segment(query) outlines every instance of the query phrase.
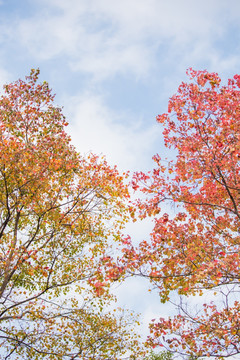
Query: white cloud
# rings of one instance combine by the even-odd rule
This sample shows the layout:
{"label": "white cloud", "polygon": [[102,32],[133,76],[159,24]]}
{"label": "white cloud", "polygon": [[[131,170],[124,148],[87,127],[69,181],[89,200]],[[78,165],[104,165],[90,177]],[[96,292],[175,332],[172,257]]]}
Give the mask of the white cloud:
{"label": "white cloud", "polygon": [[[124,0],[120,1],[104,0],[72,0],[66,1],[58,0],[38,1],[41,6],[39,12],[14,24],[12,38],[15,36],[22,45],[33,55],[39,59],[45,60],[60,56],[67,56],[69,66],[73,70],[91,74],[95,80],[101,80],[118,73],[131,73],[138,77],[146,77],[150,72],[153,66],[159,62],[158,57],[165,59],[161,52],[161,47],[164,43],[172,53],[185,57],[186,53],[191,63],[201,54],[211,61],[212,40],[221,37],[224,33],[226,24],[229,20],[227,16],[231,11],[225,1],[214,0],[210,1],[204,0],[198,3],[188,0],[181,1],[137,0]],[[235,7],[240,7],[236,1],[232,1]],[[237,19],[231,14],[236,22]]]}
{"label": "white cloud", "polygon": [[70,98],[66,102],[65,113],[70,120],[71,118],[70,131],[73,142],[77,149],[83,153],[91,151],[98,154],[102,153],[107,156],[108,161],[112,164],[117,164],[123,170],[131,169],[136,170],[139,166],[142,170],[149,161],[149,151],[154,141],[160,136],[160,126],[154,123],[151,127],[143,126],[143,119],[137,119],[132,114],[125,112],[118,114],[108,108],[104,103],[104,99],[99,96],[91,94],[85,94]]}
{"label": "white cloud", "polygon": [[3,92],[2,89],[3,85],[4,85],[10,82],[11,75],[10,74],[7,70],[2,67],[1,69],[0,67],[0,85],[1,93]]}

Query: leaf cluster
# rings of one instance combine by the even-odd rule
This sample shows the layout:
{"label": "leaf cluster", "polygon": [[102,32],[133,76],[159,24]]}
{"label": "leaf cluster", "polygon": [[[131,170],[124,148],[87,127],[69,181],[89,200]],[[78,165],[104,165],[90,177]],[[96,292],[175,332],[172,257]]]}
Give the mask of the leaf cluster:
{"label": "leaf cluster", "polygon": [[[145,196],[144,200],[139,200],[135,205],[140,217],[153,216],[155,224],[149,241],[144,241],[136,248],[129,242],[125,249],[125,260],[128,265],[129,272],[149,278],[154,288],[158,289],[161,301],[165,302],[171,300],[171,294],[177,292],[180,300],[178,304],[179,316],[153,322],[150,327],[151,335],[148,342],[150,346],[163,345],[173,352],[177,352],[184,358],[191,356],[211,356],[218,359],[240,354],[240,305],[239,300],[240,270],[240,205],[240,75],[235,75],[226,86],[221,86],[221,80],[217,74],[204,71],[196,71],[189,69],[190,82],[181,84],[177,92],[169,101],[168,112],[158,116],[157,120],[163,127],[163,134],[166,148],[174,149],[176,153],[176,161],[163,160],[159,154],[154,157],[155,167],[151,174],[135,173],[133,180],[133,187],[142,191]],[[211,293],[214,303],[208,302],[200,309],[194,312],[185,306],[182,299],[195,295],[200,296]],[[168,205],[172,205],[172,210],[165,212]]]}
{"label": "leaf cluster", "polygon": [[[118,244],[121,239],[121,231],[128,218],[126,203],[129,196],[124,180],[115,167],[110,167],[104,158],[100,158],[92,154],[83,158],[71,144],[70,139],[65,130],[67,123],[61,109],[54,105],[54,98],[47,83],[38,84],[39,70],[33,70],[28,78],[5,86],[5,91],[0,100],[0,289],[0,344],[4,358],[39,359],[43,358],[54,359],[119,359],[127,351],[139,351],[137,337],[128,330],[128,324],[134,321],[132,317],[124,317],[120,311],[118,315],[103,312],[103,308],[110,300],[109,287],[116,275],[109,270],[113,267],[118,271],[118,277],[124,270],[118,267],[111,253],[111,247],[114,242]],[[109,260],[103,262],[103,256]]]}

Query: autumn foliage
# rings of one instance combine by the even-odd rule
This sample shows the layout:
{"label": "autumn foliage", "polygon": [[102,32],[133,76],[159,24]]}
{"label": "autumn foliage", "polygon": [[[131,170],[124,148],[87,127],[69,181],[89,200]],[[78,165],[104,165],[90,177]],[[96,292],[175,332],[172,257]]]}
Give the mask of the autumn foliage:
{"label": "autumn foliage", "polygon": [[[181,84],[176,94],[169,100],[168,113],[157,116],[157,121],[163,125],[163,133],[166,149],[172,149],[170,153],[175,160],[162,159],[159,155],[154,156],[155,168],[151,173],[136,173],[133,182],[133,187],[142,191],[145,195],[145,199],[138,202],[139,216],[143,218],[150,215],[154,217],[155,224],[149,241],[144,241],[135,249],[130,242],[126,246],[125,253],[129,271],[149,278],[155,288],[158,288],[161,302],[174,301],[176,292],[179,296],[178,313],[175,317],[161,318],[150,325],[151,335],[147,341],[150,346],[163,346],[184,358],[189,356],[206,357],[221,359],[233,355],[240,354],[240,303],[239,299],[240,269],[240,208],[239,204],[240,196],[240,75],[235,75],[226,86],[221,86],[221,80],[217,74],[204,71],[196,71],[189,69],[190,82]],[[196,307],[190,305],[194,295],[199,296],[199,305],[204,298],[204,305]]]}
{"label": "autumn foliage", "polygon": [[125,317],[122,311],[117,312],[115,316],[104,308],[110,297],[108,290],[113,276],[113,260],[111,256],[111,245],[120,241],[121,230],[127,219],[125,202],[129,197],[127,188],[116,168],[111,168],[105,160],[91,154],[85,158],[79,155],[71,144],[70,139],[64,130],[67,124],[60,108],[54,105],[54,98],[46,82],[38,84],[38,71],[32,71],[25,81],[20,80],[5,86],[5,93],[0,100],[0,297],[0,359],[121,359],[126,352],[131,353],[138,350],[137,338],[128,331],[128,324],[133,321],[131,316]]}
{"label": "autumn foliage", "polygon": [[[28,78],[5,86],[5,93],[0,99],[0,349],[0,359],[105,359],[142,358],[137,336],[128,329],[135,319],[121,310],[111,311],[106,308],[111,301],[110,284],[128,273],[147,277],[158,291],[162,302],[176,302],[176,293],[178,298],[178,315],[154,320],[150,325],[150,335],[146,343],[152,348],[161,346],[184,359],[203,357],[221,359],[240,354],[240,303],[239,298],[240,268],[239,237],[240,221],[240,76],[236,75],[226,86],[221,86],[221,80],[217,74],[189,69],[190,82],[181,84],[176,95],[170,98],[168,112],[157,117],[158,122],[162,124],[165,147],[174,160],[154,156],[155,168],[151,173],[135,173],[132,183],[133,188],[142,191],[141,199],[132,207],[128,208],[129,194],[122,175],[104,159],[91,154],[85,158],[77,153],[65,131],[67,124],[60,108],[54,105],[54,97],[46,82],[38,84],[39,71],[32,71]],[[129,217],[129,208],[132,218],[138,213],[140,218],[154,216],[154,227],[149,241],[144,240],[137,246],[133,246],[130,237],[122,237],[122,230]],[[123,256],[114,251],[120,245]]]}

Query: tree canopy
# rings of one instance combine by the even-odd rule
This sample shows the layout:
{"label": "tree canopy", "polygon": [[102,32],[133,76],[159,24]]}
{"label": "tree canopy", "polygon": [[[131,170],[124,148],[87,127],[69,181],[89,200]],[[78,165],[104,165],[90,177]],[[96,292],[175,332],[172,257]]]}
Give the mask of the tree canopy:
{"label": "tree canopy", "polygon": [[70,138],[65,131],[67,123],[61,109],[54,105],[54,98],[47,83],[38,84],[39,70],[33,70],[25,81],[21,80],[5,86],[5,92],[0,100],[0,296],[0,358],[5,359],[100,359],[120,359],[127,354],[132,354],[139,351],[137,336],[129,331],[128,326],[136,320],[130,315],[125,315],[123,311],[106,311],[106,305],[110,300],[109,287],[118,264],[110,270],[112,244],[119,242],[122,228],[127,220],[127,209],[125,203],[129,196],[124,180],[115,167],[111,168],[104,159],[91,154],[86,157],[81,156],[71,144]]}
{"label": "tree canopy", "polygon": [[[162,159],[159,155],[154,156],[155,166],[154,170],[147,174],[140,172],[135,174],[132,188],[141,190],[146,197],[136,203],[140,218],[154,216],[155,225],[150,237],[150,241],[143,241],[135,248],[129,239],[125,249],[125,262],[130,272],[149,278],[154,287],[158,289],[161,301],[165,302],[173,299],[174,294],[179,294],[178,311],[177,316],[156,320],[150,325],[151,335],[147,341],[150,346],[163,346],[170,351],[180,354],[181,358],[196,357],[210,357],[221,359],[240,353],[240,304],[239,300],[240,268],[240,205],[240,75],[235,75],[225,86],[221,86],[221,80],[217,74],[204,71],[196,71],[189,69],[190,82],[181,84],[177,92],[169,101],[168,112],[158,116],[157,121],[163,125],[163,134],[165,142],[165,149],[173,149],[175,160]],[[194,295],[206,297],[204,305],[195,309],[190,305]]]}
{"label": "tree canopy", "polygon": [[[56,359],[112,360],[144,358],[145,354],[133,329],[137,322],[134,316],[120,309],[113,309],[110,287],[112,282],[130,275],[139,275],[149,279],[154,289],[158,289],[161,302],[173,301],[178,295],[177,315],[152,321],[147,344],[151,349],[160,346],[167,350],[158,354],[150,351],[151,358],[174,358],[173,354],[179,354],[182,359],[194,359],[206,357],[221,359],[240,354],[240,303],[239,299],[240,261],[239,243],[240,215],[239,201],[240,195],[240,76],[236,75],[223,87],[218,74],[189,69],[190,82],[181,84],[176,94],[169,101],[168,112],[157,117],[158,122],[162,124],[165,147],[173,152],[174,160],[164,159],[158,154],[154,156],[155,165],[152,173],[135,172],[131,187],[142,192],[141,199],[129,206],[129,191],[125,182],[126,174],[120,175],[116,167],[110,167],[104,158],[91,154],[82,157],[71,144],[71,140],[65,130],[67,123],[61,109],[54,104],[54,97],[46,82],[38,83],[39,70],[33,70],[27,78],[5,86],[5,92],[0,99],[0,343],[0,359]],[[129,236],[123,236],[122,231],[131,214],[134,219],[137,213],[140,219],[150,216],[154,217],[154,227],[149,238],[134,246]],[[191,306],[194,296],[198,296],[197,307]],[[118,245],[122,251],[114,253]]]}

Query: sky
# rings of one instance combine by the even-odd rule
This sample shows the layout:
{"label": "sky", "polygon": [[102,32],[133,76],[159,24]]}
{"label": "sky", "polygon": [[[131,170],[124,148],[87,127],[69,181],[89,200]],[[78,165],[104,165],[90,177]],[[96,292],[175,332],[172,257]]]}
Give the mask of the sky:
{"label": "sky", "polygon": [[[189,67],[199,70],[207,69],[218,73],[224,81],[240,71],[240,0],[234,0],[167,0],[16,0],[0,0],[0,85],[22,78],[29,74],[31,68],[40,68],[40,81],[46,80],[56,95],[56,103],[63,107],[63,111],[69,123],[69,132],[76,147],[83,155],[92,152],[105,155],[110,164],[115,165],[122,171],[128,170],[135,171],[151,169],[153,165],[152,156],[157,153],[165,157],[160,125],[155,120],[157,115],[166,111],[169,97],[175,93],[181,82],[187,80],[186,71]],[[120,300],[125,306],[141,312],[145,330],[148,319],[164,314],[167,310],[159,302],[158,296],[147,292],[147,284],[142,280],[133,279],[117,290]],[[148,222],[129,227],[133,239],[146,238],[152,225]]]}

